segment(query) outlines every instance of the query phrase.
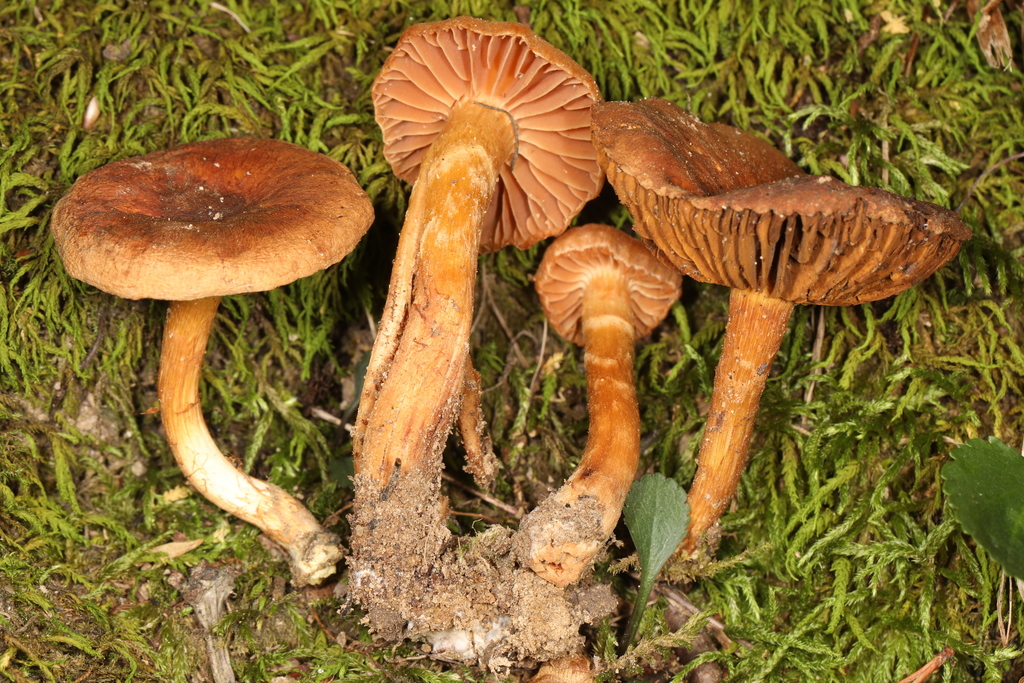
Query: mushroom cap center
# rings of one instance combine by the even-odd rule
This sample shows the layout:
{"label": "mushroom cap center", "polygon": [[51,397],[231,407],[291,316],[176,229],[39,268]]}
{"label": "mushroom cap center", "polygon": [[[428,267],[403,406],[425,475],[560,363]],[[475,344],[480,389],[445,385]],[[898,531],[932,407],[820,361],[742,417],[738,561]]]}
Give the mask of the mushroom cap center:
{"label": "mushroom cap center", "polygon": [[138,213],[182,223],[213,222],[231,219],[251,207],[251,200],[246,196],[235,191],[222,189],[201,184],[189,184],[178,187],[171,183],[172,194],[164,195],[149,194],[142,202],[112,201],[112,208],[129,213]]}

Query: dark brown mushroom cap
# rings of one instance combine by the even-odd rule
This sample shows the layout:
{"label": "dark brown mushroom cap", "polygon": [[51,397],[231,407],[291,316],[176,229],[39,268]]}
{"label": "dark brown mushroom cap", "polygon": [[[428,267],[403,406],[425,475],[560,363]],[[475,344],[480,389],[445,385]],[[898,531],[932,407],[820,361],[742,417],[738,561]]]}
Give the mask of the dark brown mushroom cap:
{"label": "dark brown mushroom cap", "polygon": [[802,304],[849,305],[889,297],[923,280],[956,255],[962,242],[971,237],[971,231],[955,213],[933,204],[907,199],[880,189],[849,186],[831,177],[805,175],[706,197],[691,196],[675,199],[650,195],[647,202],[630,208],[638,222],[633,228],[652,243],[684,274],[701,281],[762,292],[768,296]]}
{"label": "dark brown mushroom cap", "polygon": [[599,192],[603,178],[590,137],[591,104],[601,99],[596,82],[582,67],[521,24],[484,21],[464,16],[439,22],[416,25],[405,31],[374,83],[373,94],[376,118],[384,133],[384,154],[398,178],[414,183],[424,155],[437,134],[442,130],[454,104],[473,101],[509,113],[517,132],[517,154],[501,169],[499,186],[482,231],[481,251],[492,251],[511,244],[523,249],[546,237],[561,233],[585,203]]}
{"label": "dark brown mushroom cap", "polygon": [[68,274],[107,292],[129,299],[189,300],[272,289],[325,268],[349,254],[374,219],[371,204],[347,167],[328,157],[287,142],[256,139],[219,139],[193,143],[114,162],[83,175],[56,205],[50,227]]}
{"label": "dark brown mushroom cap", "polygon": [[680,297],[681,275],[660,261],[641,242],[610,226],[589,224],[568,229],[547,248],[535,277],[535,285],[546,316],[556,331],[567,340],[580,345],[584,343],[581,322],[583,294],[591,277],[605,269],[613,269],[627,279],[636,338],[644,336],[664,319],[673,303]]}
{"label": "dark brown mushroom cap", "polygon": [[705,124],[692,114],[665,100],[652,98],[634,102],[607,102],[594,105],[591,122],[593,141],[599,152],[599,160],[620,197],[627,204],[625,195],[646,191],[670,197],[690,195],[709,195],[804,174],[797,165],[768,143],[745,131],[722,124]]}

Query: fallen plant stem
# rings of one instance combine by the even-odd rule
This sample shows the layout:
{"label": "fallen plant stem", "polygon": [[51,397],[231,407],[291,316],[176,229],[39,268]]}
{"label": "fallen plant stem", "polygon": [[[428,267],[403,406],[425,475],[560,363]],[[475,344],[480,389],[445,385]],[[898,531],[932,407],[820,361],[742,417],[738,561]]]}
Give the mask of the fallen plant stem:
{"label": "fallen plant stem", "polygon": [[333,643],[337,642],[337,636],[330,631],[323,622],[316,610],[313,606],[310,606],[310,612],[313,618],[324,633],[328,637],[329,641]]}
{"label": "fallen plant stem", "polygon": [[522,509],[509,505],[490,495],[485,492],[481,491],[462,482],[445,472],[442,472],[442,479],[461,488],[465,491],[475,496],[497,508],[513,516],[517,519],[521,519],[524,513]]}
{"label": "fallen plant stem", "polygon": [[73,681],[73,683],[82,683],[87,680],[88,680],[95,670],[95,667],[90,667],[87,671]]}
{"label": "fallen plant stem", "polygon": [[[507,354],[504,368],[501,375],[496,383],[489,387],[481,391],[481,395],[485,394],[504,385],[507,381],[514,366],[513,361],[513,357],[518,347],[513,344],[509,349]],[[513,342],[522,336],[526,336],[536,342],[536,338],[527,330],[522,330],[514,336]]]}
{"label": "fallen plant stem", "polygon": [[[1000,643],[1004,648],[1010,643],[1010,634],[1013,623],[1013,591],[1012,587],[1006,591],[1008,600],[1008,604],[1004,605],[1003,595],[1006,588],[1007,578],[1005,571],[1000,573],[1000,579],[996,597],[997,628],[1000,636]],[[1004,612],[1006,613],[1007,618],[1004,622]]]}
{"label": "fallen plant stem", "polygon": [[455,515],[480,519],[492,524],[499,524],[500,521],[490,516],[478,513],[466,512],[454,510],[449,513]]}
{"label": "fallen plant stem", "polygon": [[251,29],[243,19],[236,13],[221,3],[217,2],[211,2],[210,5],[211,9],[215,9],[225,13],[243,29],[245,33],[251,33]]}
{"label": "fallen plant stem", "polygon": [[491,293],[486,277],[483,280],[484,294],[487,300],[488,305],[502,329],[508,338],[522,367],[528,367],[528,363],[524,355],[517,342],[518,335],[513,334],[508,324],[496,303]]}
{"label": "fallen plant stem", "polygon": [[964,198],[957,206],[956,211],[958,213],[962,210],[972,195],[974,191],[983,179],[999,168],[1013,161],[1024,158],[1024,151],[1010,156],[998,162],[984,170],[972,184]]}
{"label": "fallen plant stem", "polygon": [[[749,650],[753,647],[750,642],[742,639],[732,639],[725,632],[726,624],[719,619],[709,615],[706,622],[707,628],[714,638],[725,650],[737,645]],[[704,612],[687,598],[684,594],[664,583],[656,583],[655,587],[653,592],[663,596],[677,607],[693,616]],[[631,577],[639,581],[639,574],[635,572],[630,572]]]}
{"label": "fallen plant stem", "polygon": [[955,654],[951,647],[947,646],[928,663],[909,676],[898,682],[900,683],[920,683],[937,670],[949,659]]}
{"label": "fallen plant stem", "polygon": [[353,506],[353,502],[350,501],[338,509],[333,512],[324,520],[323,524],[325,528],[332,526],[340,521],[341,515]]}
{"label": "fallen plant stem", "polygon": [[543,323],[542,333],[540,347],[537,357],[536,368],[531,378],[529,385],[529,393],[531,397],[536,390],[536,382],[543,367],[546,344],[548,336],[548,322],[545,316]]}

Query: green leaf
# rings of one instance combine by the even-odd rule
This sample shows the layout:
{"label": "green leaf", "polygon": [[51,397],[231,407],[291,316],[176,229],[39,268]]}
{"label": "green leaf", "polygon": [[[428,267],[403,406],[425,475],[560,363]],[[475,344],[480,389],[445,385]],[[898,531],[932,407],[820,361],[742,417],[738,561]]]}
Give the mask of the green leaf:
{"label": "green leaf", "polygon": [[950,451],[953,461],[945,465],[942,471],[946,493],[960,524],[986,551],[1000,563],[1007,574],[1018,579],[1024,579],[1024,456],[994,437],[986,441],[974,438]]}
{"label": "green leaf", "polygon": [[660,474],[655,473],[646,475],[633,484],[625,501],[623,513],[625,523],[634,542],[641,565],[641,581],[633,614],[628,625],[623,647],[628,648],[638,628],[656,577],[665,563],[677,549],[686,533],[689,522],[689,507],[686,501],[686,493],[675,481]]}
{"label": "green leaf", "polygon": [[689,507],[686,501],[686,493],[675,481],[656,473],[646,475],[633,484],[625,501],[623,513],[626,525],[634,541],[643,571],[657,573],[675,551],[685,535],[688,524]]}

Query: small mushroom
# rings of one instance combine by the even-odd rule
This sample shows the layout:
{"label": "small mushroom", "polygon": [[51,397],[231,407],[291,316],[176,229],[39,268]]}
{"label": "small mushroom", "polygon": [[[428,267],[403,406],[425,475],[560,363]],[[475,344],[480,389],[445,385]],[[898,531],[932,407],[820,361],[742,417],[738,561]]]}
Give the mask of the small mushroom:
{"label": "small mushroom", "polygon": [[[461,17],[412,27],[404,33],[374,83],[372,92],[377,120],[384,134],[384,154],[398,177],[414,183],[392,273],[388,297],[366,375],[353,434],[357,490],[357,511],[389,496],[394,487],[420,478],[429,489],[439,482],[441,453],[463,397],[478,255],[510,244],[524,248],[546,237],[562,232],[584,203],[597,194],[603,180],[589,136],[590,107],[600,96],[594,80],[576,63],[521,25]],[[357,528],[353,548],[361,537]]]}
{"label": "small mushroom", "polygon": [[188,144],[108,164],[81,177],[56,206],[50,227],[67,273],[104,291],[129,299],[152,298],[169,300],[158,382],[162,421],[173,453],[190,484],[217,506],[257,526],[288,551],[296,584],[316,583],[333,573],[342,553],[337,536],[324,530],[308,510],[281,488],[242,473],[219,451],[203,419],[198,391],[200,372],[212,323],[222,296],[272,289],[325,268],[348,255],[372,222],[372,207],[346,166],[293,144],[275,140],[221,139]]}
{"label": "small mushroom", "polygon": [[568,230],[548,247],[537,271],[535,285],[545,313],[555,330],[570,342],[583,345],[590,417],[589,435],[581,462],[566,483],[525,518],[519,531],[519,557],[539,575],[562,588],[577,580],[612,534],[636,471],[640,450],[640,419],[634,383],[634,340],[649,333],[665,316],[680,294],[681,277],[676,271],[660,262],[642,243],[609,226],[591,224]]}
{"label": "small mushroom", "polygon": [[732,288],[726,333],[698,461],[698,471],[688,496],[691,523],[681,548],[694,552],[702,535],[718,521],[735,492],[746,458],[761,394],[795,304],[849,305],[882,299],[909,288],[948,262],[972,233],[954,213],[932,204],[906,199],[879,189],[849,186],[830,177],[791,173],[773,162],[768,169],[751,169],[749,175],[735,173],[743,156],[722,147],[716,151],[717,166],[725,170],[726,188],[710,196],[698,196],[692,186],[674,180],[691,175],[684,134],[679,136],[681,150],[672,166],[647,165],[629,146],[619,140],[612,109],[594,111],[593,130],[601,161],[618,195],[634,217],[636,232],[649,241],[686,276]]}

